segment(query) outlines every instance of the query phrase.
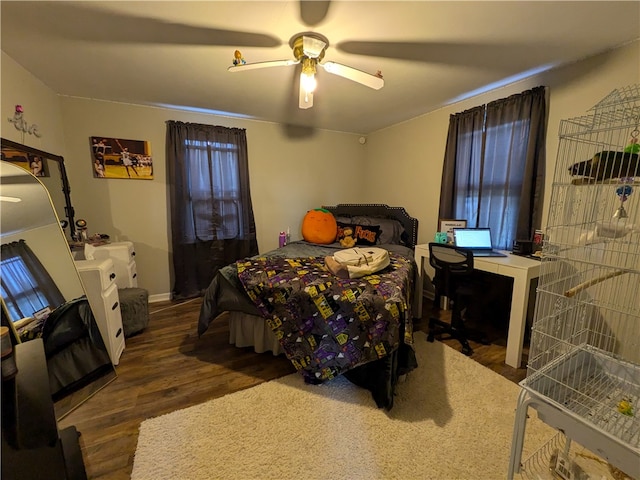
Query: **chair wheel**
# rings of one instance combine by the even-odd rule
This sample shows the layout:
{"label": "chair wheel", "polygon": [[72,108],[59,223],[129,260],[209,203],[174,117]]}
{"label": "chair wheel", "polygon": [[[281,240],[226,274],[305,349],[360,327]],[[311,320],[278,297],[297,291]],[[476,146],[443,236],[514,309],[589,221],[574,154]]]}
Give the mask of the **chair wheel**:
{"label": "chair wheel", "polygon": [[433,343],[435,339],[435,336],[432,334],[428,334],[427,339],[427,341]]}
{"label": "chair wheel", "polygon": [[462,353],[467,356],[471,356],[473,354],[473,350],[468,346],[463,346],[461,350]]}

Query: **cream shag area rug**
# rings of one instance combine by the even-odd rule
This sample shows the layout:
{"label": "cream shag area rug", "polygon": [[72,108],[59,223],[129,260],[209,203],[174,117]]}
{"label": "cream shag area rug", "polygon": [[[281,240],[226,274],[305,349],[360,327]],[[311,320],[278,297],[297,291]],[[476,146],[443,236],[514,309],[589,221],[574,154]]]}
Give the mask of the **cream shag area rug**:
{"label": "cream shag area rug", "polygon": [[[281,480],[354,479],[455,479],[494,480],[506,478],[517,398],[520,387],[466,357],[459,352],[438,342],[428,343],[423,332],[416,332],[415,341],[419,366],[398,385],[394,407],[389,411],[377,409],[369,393],[341,377],[322,385],[306,385],[300,375],[294,374],[188,408],[145,421],[141,425],[131,480],[268,479]],[[527,422],[525,452],[528,443],[540,447],[554,432],[536,418]]]}

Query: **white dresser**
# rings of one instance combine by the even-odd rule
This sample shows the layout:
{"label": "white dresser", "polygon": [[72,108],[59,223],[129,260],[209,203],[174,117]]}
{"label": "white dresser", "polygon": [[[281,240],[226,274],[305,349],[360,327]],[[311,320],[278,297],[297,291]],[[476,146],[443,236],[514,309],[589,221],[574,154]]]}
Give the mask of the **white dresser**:
{"label": "white dresser", "polygon": [[114,263],[110,258],[95,260],[77,260],[75,263],[86,291],[87,297],[111,360],[114,365],[119,364],[119,359],[125,347],[125,340],[120,307],[117,281],[117,274],[115,270]]}
{"label": "white dresser", "polygon": [[93,252],[93,258],[97,260],[102,259],[110,258],[113,262],[115,268],[116,278],[116,282],[119,288],[134,288],[138,287],[134,245],[129,241],[123,241],[97,246]]}

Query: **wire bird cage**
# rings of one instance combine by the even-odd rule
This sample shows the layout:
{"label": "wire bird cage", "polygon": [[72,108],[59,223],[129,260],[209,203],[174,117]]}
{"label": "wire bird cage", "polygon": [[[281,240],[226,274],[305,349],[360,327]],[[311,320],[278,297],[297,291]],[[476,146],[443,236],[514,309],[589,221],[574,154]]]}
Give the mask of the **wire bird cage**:
{"label": "wire bird cage", "polygon": [[[610,466],[611,478],[640,478],[640,119],[640,85],[632,85],[612,92],[581,117],[564,120],[560,124],[558,153],[545,235],[526,379],[521,382],[522,390],[518,401],[508,478],[519,472],[525,478],[608,478],[599,474],[591,476],[583,470],[577,475],[575,459],[570,458],[572,441],[588,449]],[[525,462],[521,461],[528,407],[534,408],[544,422],[561,431],[565,437],[561,448],[544,447]],[[540,460],[548,452],[546,461]]]}

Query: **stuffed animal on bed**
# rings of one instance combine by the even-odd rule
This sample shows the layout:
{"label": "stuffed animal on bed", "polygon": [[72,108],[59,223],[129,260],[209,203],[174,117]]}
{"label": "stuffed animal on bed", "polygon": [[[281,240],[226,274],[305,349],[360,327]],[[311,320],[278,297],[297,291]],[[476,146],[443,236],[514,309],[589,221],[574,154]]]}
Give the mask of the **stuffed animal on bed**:
{"label": "stuffed animal on bed", "polygon": [[311,243],[322,244],[330,244],[335,241],[337,234],[337,221],[331,212],[323,208],[318,208],[307,212],[304,217],[302,223],[302,235],[304,240]]}
{"label": "stuffed animal on bed", "polygon": [[356,240],[353,236],[353,229],[349,226],[343,227],[343,237],[339,241],[340,245],[345,248],[353,248],[356,244]]}

